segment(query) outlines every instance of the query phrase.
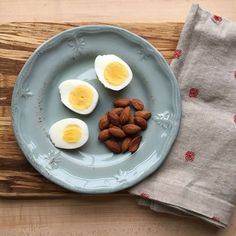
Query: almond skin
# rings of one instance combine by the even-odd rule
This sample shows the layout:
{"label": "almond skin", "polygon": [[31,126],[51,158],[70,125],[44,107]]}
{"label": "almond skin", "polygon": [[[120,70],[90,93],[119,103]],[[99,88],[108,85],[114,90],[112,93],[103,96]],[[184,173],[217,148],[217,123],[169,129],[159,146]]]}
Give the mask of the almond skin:
{"label": "almond skin", "polygon": [[122,126],[121,125],[117,126],[116,126],[112,124],[111,125],[110,123],[109,128],[118,127],[118,128],[122,128]]}
{"label": "almond skin", "polygon": [[120,115],[120,122],[122,125],[128,123],[130,115],[130,107],[128,106],[124,108]]}
{"label": "almond skin", "polygon": [[134,116],[139,116],[147,120],[148,119],[151,117],[151,112],[147,111],[136,111],[134,114]]}
{"label": "almond skin", "polygon": [[114,106],[119,107],[125,107],[129,105],[130,103],[130,99],[128,98],[120,98],[122,99],[117,99],[113,101]]}
{"label": "almond skin", "polygon": [[111,151],[115,153],[119,153],[121,152],[121,148],[118,142],[117,142],[113,140],[107,139],[109,140],[107,140],[104,142],[107,148]]}
{"label": "almond skin", "polygon": [[112,112],[108,112],[108,118],[109,120],[113,125],[118,126],[120,123],[120,119],[118,115]]}
{"label": "almond skin", "polygon": [[130,143],[129,146],[129,151],[132,153],[136,152],[139,147],[140,144],[142,139],[142,136],[138,136],[134,138],[133,138]]}
{"label": "almond skin", "polygon": [[118,127],[113,127],[108,129],[110,134],[114,137],[119,138],[124,138],[126,135],[123,130]]}
{"label": "almond skin", "polygon": [[106,114],[102,116],[99,121],[99,126],[100,130],[101,130],[105,129],[109,127],[109,120],[107,114]]}
{"label": "almond skin", "polygon": [[126,137],[123,141],[121,145],[121,150],[123,153],[127,151],[129,149],[129,145],[132,139],[130,137]]}
{"label": "almond skin", "polygon": [[138,132],[136,133],[128,136],[132,138],[130,139],[136,138],[134,137],[140,136],[140,132]]}
{"label": "almond skin", "polygon": [[115,108],[110,112],[112,112],[116,114],[119,116],[123,110],[123,108],[119,107]]}
{"label": "almond skin", "polygon": [[133,107],[137,110],[140,111],[144,109],[144,105],[142,101],[138,99],[134,99],[136,98],[132,99],[131,104],[132,102]]}
{"label": "almond skin", "polygon": [[147,121],[143,118],[139,116],[136,116],[134,119],[135,124],[136,124],[141,127],[142,131],[143,130],[147,128]]}
{"label": "almond skin", "polygon": [[130,124],[135,124],[134,120],[134,116],[132,115],[130,115],[129,120],[128,124],[129,123]]}
{"label": "almond skin", "polygon": [[126,124],[128,125],[124,125],[122,128],[124,132],[128,135],[136,134],[137,133],[141,131],[141,128],[138,126],[134,124]]}
{"label": "almond skin", "polygon": [[116,127],[118,126],[116,126],[112,124],[111,125],[110,123],[109,128]]}
{"label": "almond skin", "polygon": [[100,131],[98,138],[101,142],[103,142],[111,137],[110,133],[108,129],[103,129],[105,130]]}

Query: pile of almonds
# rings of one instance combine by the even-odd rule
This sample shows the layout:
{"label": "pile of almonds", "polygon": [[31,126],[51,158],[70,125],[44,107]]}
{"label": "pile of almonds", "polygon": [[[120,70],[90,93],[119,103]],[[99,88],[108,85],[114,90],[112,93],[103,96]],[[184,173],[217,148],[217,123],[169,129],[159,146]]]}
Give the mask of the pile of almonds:
{"label": "pile of almonds", "polygon": [[[116,108],[110,111],[105,114],[100,118],[99,123],[100,132],[98,136],[98,139],[105,144],[108,149],[115,153],[119,153],[129,151],[133,153],[137,150],[143,137],[140,134],[141,130],[147,129],[147,121],[151,116],[151,112],[142,110],[144,109],[144,105],[142,101],[138,99],[121,98],[114,101],[113,103]],[[131,112],[131,105],[136,110],[133,115]]]}

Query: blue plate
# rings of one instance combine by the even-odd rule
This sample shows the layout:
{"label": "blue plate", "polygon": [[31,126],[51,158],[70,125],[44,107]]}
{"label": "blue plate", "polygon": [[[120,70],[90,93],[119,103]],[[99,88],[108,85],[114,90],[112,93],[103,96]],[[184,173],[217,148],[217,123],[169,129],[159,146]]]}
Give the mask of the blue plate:
{"label": "blue plate", "polygon": [[[72,191],[90,193],[104,193],[118,191],[134,185],[149,175],[159,167],[166,157],[176,137],[179,127],[181,115],[181,103],[179,89],[175,78],[170,68],[162,56],[152,45],[142,38],[126,30],[117,27],[100,25],[94,25],[74,28],[60,33],[42,44],[31,56],[25,64],[19,75],[13,92],[12,103],[13,128],[18,142],[28,161],[44,176],[55,183]],[[139,98],[144,101],[145,109],[152,112],[152,117],[148,123],[148,128],[143,134],[143,139],[137,153],[114,154],[109,151],[97,140],[98,131],[98,121],[100,116],[112,108],[112,101],[119,97]],[[96,88],[100,96],[99,102],[94,112],[86,116],[79,115],[69,110],[61,103],[58,90],[58,86],[62,81],[75,78],[87,81]],[[96,55],[114,54],[120,57],[130,65],[134,76],[132,81],[126,88],[119,92],[115,92],[107,89],[98,81],[94,69],[94,61]],[[61,119],[71,117],[82,119],[88,124],[90,135],[88,142],[80,149],[69,151],[57,149],[51,142],[48,135],[48,130],[53,123]]]}

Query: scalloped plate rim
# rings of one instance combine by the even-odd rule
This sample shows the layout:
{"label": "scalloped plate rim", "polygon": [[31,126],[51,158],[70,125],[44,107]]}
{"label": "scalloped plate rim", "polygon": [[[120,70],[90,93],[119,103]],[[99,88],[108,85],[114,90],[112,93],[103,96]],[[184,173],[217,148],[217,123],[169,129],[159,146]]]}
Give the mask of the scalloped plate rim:
{"label": "scalloped plate rim", "polygon": [[[27,159],[36,170],[48,179],[62,187],[75,192],[79,192],[92,194],[105,193],[109,193],[119,191],[130,187],[136,184],[154,172],[163,163],[175,140],[179,130],[181,118],[181,101],[179,87],[176,79],[174,74],[162,55],[153,45],[146,40],[136,34],[129,31],[125,29],[115,26],[111,25],[102,24],[100,25],[84,25],[65,30],[55,35],[44,42],[38,47],[34,51],[25,63],[17,77],[16,83],[13,91],[12,98],[11,106],[12,112],[12,124],[14,133],[17,141],[20,147]],[[117,32],[126,38],[130,37],[135,41],[139,40],[139,43],[149,51],[162,65],[165,69],[169,76],[168,76],[171,81],[172,87],[175,87],[175,91],[176,95],[174,99],[175,103],[175,108],[176,110],[174,127],[171,134],[170,133],[170,138],[167,146],[163,152],[162,158],[156,162],[153,166],[144,172],[139,175],[134,181],[127,182],[118,186],[114,187],[100,187],[92,189],[87,189],[80,186],[72,186],[59,179],[52,174],[47,170],[38,165],[32,156],[28,155],[27,149],[18,133],[17,122],[17,118],[14,109],[16,109],[17,89],[22,82],[23,82],[21,78],[23,75],[24,71],[28,69],[37,53],[39,52],[51,42],[56,41],[55,43],[59,43],[62,35],[63,36],[69,33],[74,32],[81,30],[99,30],[102,28],[105,30],[109,30]]]}

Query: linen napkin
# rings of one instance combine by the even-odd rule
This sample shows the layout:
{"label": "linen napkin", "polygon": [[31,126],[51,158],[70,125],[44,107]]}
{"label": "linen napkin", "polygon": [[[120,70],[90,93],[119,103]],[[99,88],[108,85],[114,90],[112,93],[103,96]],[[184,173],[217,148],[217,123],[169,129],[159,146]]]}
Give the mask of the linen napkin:
{"label": "linen napkin", "polygon": [[217,226],[224,227],[228,225],[236,200],[236,23],[232,22],[203,10],[197,5],[193,5],[188,16],[178,43],[171,66],[179,83],[182,100],[182,120],[178,136],[165,162],[157,172],[130,190],[131,193],[141,196],[139,204],[147,206],[158,212],[166,212],[179,215],[197,216]]}

